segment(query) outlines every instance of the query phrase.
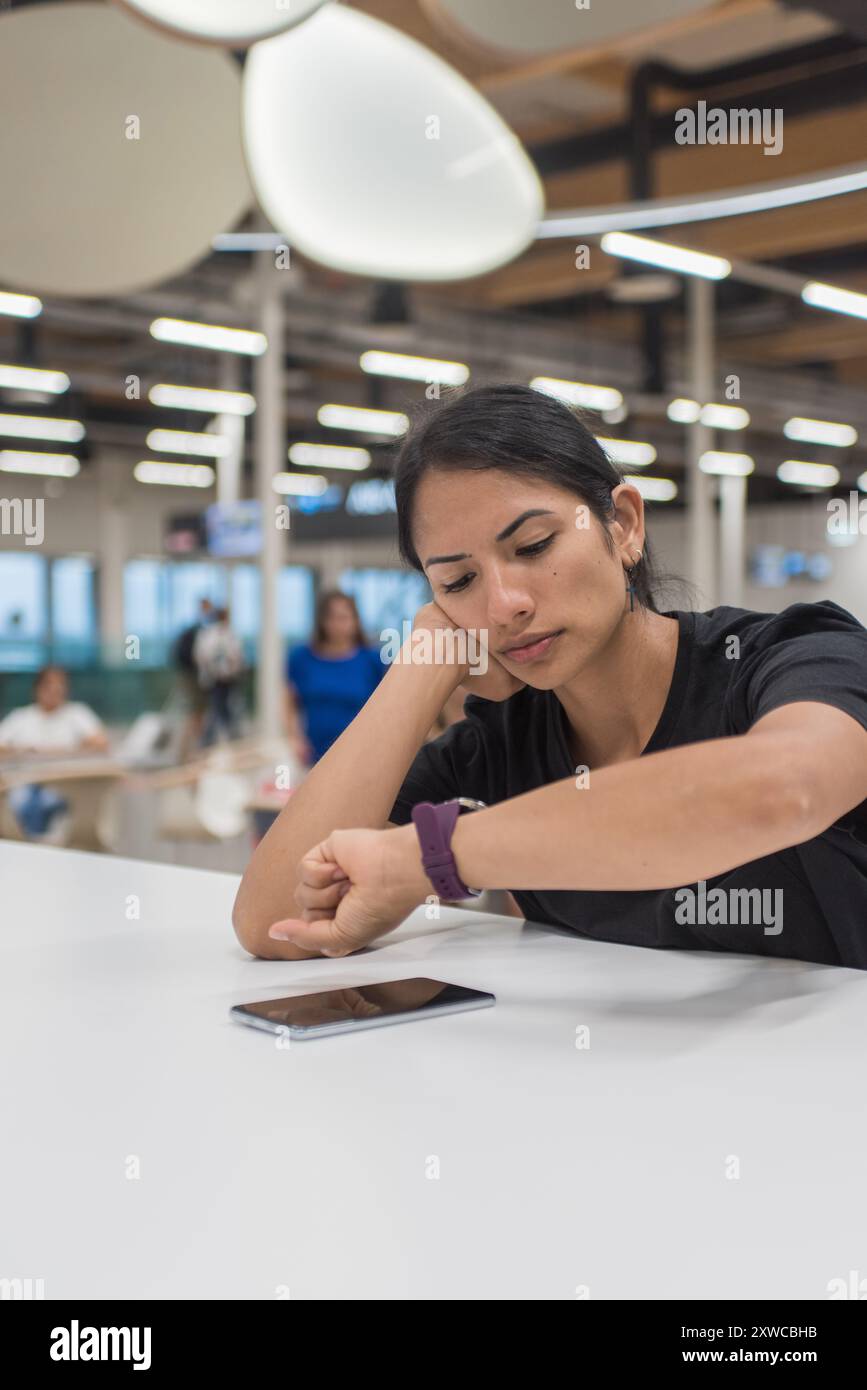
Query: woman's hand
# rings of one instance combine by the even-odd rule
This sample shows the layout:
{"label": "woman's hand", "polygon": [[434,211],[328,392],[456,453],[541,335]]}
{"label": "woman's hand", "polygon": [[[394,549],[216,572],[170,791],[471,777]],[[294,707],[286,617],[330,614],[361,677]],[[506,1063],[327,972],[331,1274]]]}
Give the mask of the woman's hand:
{"label": "woman's hand", "polygon": [[309,851],[300,862],[295,897],[300,909],[298,917],[278,921],[269,930],[268,936],[331,957],[341,957],[362,948],[400,924],[410,912],[434,892],[421,863],[421,854],[414,825],[386,830],[337,830]]}
{"label": "woman's hand", "polygon": [[[448,653],[450,648],[463,656],[463,660],[455,659],[456,672],[460,672],[459,688],[466,694],[473,694],[492,701],[503,701],[524,687],[524,683],[507,671],[488,650],[482,638],[488,634],[477,634],[472,645],[464,629],[455,624],[436,603],[430,602],[419,610],[414,619],[413,631],[427,630],[435,633],[437,629],[456,633],[452,643],[443,643],[443,654]],[[480,657],[487,668],[483,671],[478,663]],[[472,665],[469,659],[471,654],[474,659]]]}

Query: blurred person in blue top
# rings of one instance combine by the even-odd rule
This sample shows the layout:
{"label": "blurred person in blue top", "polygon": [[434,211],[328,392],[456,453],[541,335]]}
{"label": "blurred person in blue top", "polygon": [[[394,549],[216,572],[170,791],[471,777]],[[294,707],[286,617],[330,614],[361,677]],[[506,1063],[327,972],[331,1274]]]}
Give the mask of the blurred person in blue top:
{"label": "blurred person in blue top", "polygon": [[285,708],[285,727],[292,747],[302,763],[309,764],[318,760],[352,722],[383,677],[387,668],[381,659],[379,649],[367,645],[355,601],[352,597],[338,590],[331,590],[321,595],[317,604],[313,638],[310,643],[294,646],[288,657]]}

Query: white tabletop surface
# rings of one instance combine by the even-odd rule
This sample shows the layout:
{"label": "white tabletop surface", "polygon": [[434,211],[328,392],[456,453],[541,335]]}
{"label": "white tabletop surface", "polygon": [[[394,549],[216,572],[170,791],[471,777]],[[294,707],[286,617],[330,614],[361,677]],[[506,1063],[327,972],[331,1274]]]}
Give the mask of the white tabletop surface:
{"label": "white tabletop surface", "polygon": [[[591,942],[512,920],[445,908],[438,923],[418,912],[376,948],[356,957],[295,963],[253,961],[236,944],[229,920],[237,879],[228,875],[0,842],[0,987],[2,998],[0,1278],[43,1279],[46,1298],[435,1299],[827,1298],[828,1281],[867,1271],[865,1068],[867,972],[742,956],[650,950]],[[495,1008],[278,1047],[268,1034],[231,1022],[227,1010],[237,1002],[423,974],[495,992]],[[590,1048],[576,1048],[576,1028],[589,1026]],[[140,899],[140,920],[127,919],[129,896]]]}

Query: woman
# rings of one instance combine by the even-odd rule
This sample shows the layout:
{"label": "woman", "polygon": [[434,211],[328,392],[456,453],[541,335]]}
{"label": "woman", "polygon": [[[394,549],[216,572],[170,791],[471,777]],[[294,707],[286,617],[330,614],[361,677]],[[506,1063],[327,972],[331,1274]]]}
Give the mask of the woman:
{"label": "woman", "polygon": [[318,761],[357,715],[386,672],[378,651],[367,647],[355,601],[336,589],[323,594],[318,601],[312,643],[294,647],[288,658],[285,715],[286,733],[302,762]]}
{"label": "woman", "polygon": [[[38,671],[33,684],[34,702],[10,713],[0,724],[0,756],[21,756],[51,758],[66,753],[105,752],[109,745],[108,736],[99,718],[86,704],[69,701],[69,679],[64,667],[49,665]],[[67,803],[54,789],[41,783],[33,783],[14,788],[9,795],[9,805],[24,834],[36,837],[56,829],[55,823],[68,808]]]}
{"label": "woman", "polygon": [[[405,559],[428,576],[435,600],[417,615],[417,628],[483,632],[490,664],[475,676],[456,644],[430,642],[432,663],[395,662],[367,706],[313,772],[256,852],[243,879],[235,910],[236,931],[247,950],[270,959],[347,954],[386,932],[438,889],[424,867],[412,806],[466,796],[488,804],[452,823],[456,807],[436,814],[445,886],[510,889],[525,918],[566,927],[585,937],[644,946],[748,952],[867,967],[867,630],[835,603],[797,604],[776,615],[725,607],[702,613],[657,611],[642,500],[567,407],[526,387],[476,388],[440,407],[405,443],[395,476],[400,544]],[[420,746],[436,705],[460,683],[470,692],[463,719],[433,742]]]}

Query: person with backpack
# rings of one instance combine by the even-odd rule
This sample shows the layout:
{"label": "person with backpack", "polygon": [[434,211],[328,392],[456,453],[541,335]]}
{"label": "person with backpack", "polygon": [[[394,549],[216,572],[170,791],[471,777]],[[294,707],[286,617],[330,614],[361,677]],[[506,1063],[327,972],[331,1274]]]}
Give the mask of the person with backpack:
{"label": "person with backpack", "polygon": [[224,729],[229,740],[237,736],[237,690],[244,668],[243,652],[240,641],[231,628],[228,609],[224,607],[216,610],[213,622],[199,631],[194,641],[193,652],[200,686],[206,694],[207,708],[202,736],[202,747],[209,747],[216,739],[220,730]]}
{"label": "person with backpack", "polygon": [[208,704],[208,697],[200,682],[198,668],[194,655],[194,645],[199,634],[211,621],[214,614],[214,607],[209,598],[203,598],[200,603],[199,616],[197,620],[181,632],[174,645],[173,658],[177,674],[178,690],[185,709],[186,717],[179,750],[180,761],[185,761],[201,738]]}

